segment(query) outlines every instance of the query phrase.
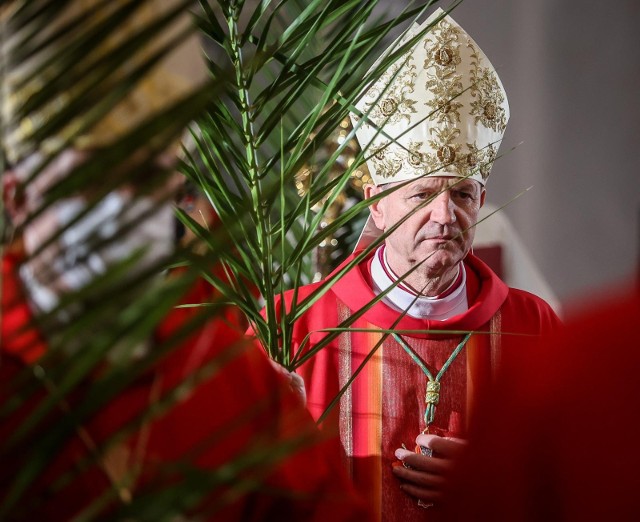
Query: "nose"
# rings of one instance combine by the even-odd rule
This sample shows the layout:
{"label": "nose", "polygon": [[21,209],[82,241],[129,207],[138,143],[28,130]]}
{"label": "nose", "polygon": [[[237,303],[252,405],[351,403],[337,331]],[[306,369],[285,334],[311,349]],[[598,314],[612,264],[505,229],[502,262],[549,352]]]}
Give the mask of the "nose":
{"label": "nose", "polygon": [[454,223],[456,221],[455,210],[455,205],[451,198],[449,191],[447,190],[437,196],[430,204],[431,209],[430,216],[430,220],[438,223],[442,225],[446,225]]}

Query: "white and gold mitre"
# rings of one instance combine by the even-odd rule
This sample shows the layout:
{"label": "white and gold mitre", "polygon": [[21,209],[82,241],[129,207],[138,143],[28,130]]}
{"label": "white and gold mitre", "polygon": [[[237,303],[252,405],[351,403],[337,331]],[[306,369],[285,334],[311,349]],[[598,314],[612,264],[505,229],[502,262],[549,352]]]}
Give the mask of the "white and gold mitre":
{"label": "white and gold mitre", "polygon": [[[356,136],[362,148],[374,183],[378,185],[431,175],[438,176],[469,177],[485,184],[507,125],[509,110],[506,93],[494,68],[474,40],[451,18],[439,8],[423,25],[415,24],[400,41],[396,41],[383,55],[390,53],[438,19],[441,18],[414,47],[395,62],[377,81],[367,88],[355,105],[366,119],[357,129]],[[354,127],[359,124],[360,118],[352,113]]]}

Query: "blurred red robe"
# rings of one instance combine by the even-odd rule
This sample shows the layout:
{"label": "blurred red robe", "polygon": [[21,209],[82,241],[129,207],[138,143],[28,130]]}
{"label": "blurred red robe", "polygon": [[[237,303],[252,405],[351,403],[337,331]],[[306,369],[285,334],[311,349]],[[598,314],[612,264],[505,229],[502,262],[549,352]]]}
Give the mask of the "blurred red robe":
{"label": "blurred red robe", "polygon": [[[114,479],[135,467],[140,474],[137,484],[123,494],[143,495],[161,480],[171,483],[182,479],[180,472],[162,476],[167,463],[186,463],[202,470],[217,470],[244,455],[256,454],[256,459],[241,474],[240,479],[258,481],[259,489],[234,490],[240,481],[213,488],[201,502],[197,513],[210,513],[211,520],[325,520],[367,520],[367,512],[356,496],[342,468],[338,439],[321,435],[285,379],[273,369],[263,353],[244,340],[240,331],[229,326],[225,320],[211,320],[98,412],[62,447],[28,491],[28,502],[22,501],[13,512],[16,520],[69,520],[115,485]],[[4,255],[2,262],[2,310],[0,354],[0,404],[7,404],[12,390],[12,381],[46,352],[46,343],[34,328],[24,329],[33,319],[16,272],[20,256]],[[199,371],[204,371],[198,383],[166,412],[140,428],[96,464],[81,472],[76,469],[92,448],[98,448],[110,436]],[[174,309],[157,329],[156,341],[163,342],[203,308]],[[20,426],[46,394],[42,392],[12,415],[0,419],[0,440],[4,441]],[[16,470],[24,465],[24,456],[19,450],[2,456],[3,465],[0,474],[0,502],[14,480]],[[183,299],[186,304],[211,301],[211,287],[200,281]],[[75,471],[75,477],[60,489],[53,489],[57,479]],[[65,415],[52,415],[45,425],[55,429]],[[209,365],[220,365],[216,370],[206,371]],[[236,495],[224,501],[224,495]]]}
{"label": "blurred red robe", "polygon": [[640,423],[638,419],[640,356],[637,326],[640,320],[640,289],[631,283],[607,295],[596,295],[589,299],[589,309],[568,320],[561,334],[549,345],[536,347],[535,352],[505,360],[505,371],[495,389],[491,406],[482,409],[473,428],[466,458],[461,459],[447,514],[450,521],[493,521],[550,522],[629,521],[638,519],[638,471],[640,467]]}

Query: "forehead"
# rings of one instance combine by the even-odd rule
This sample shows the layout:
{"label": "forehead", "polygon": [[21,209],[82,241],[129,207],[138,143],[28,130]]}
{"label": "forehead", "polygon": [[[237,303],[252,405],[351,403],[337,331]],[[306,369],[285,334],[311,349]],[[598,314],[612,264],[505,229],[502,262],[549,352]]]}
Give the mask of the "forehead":
{"label": "forehead", "polygon": [[[429,176],[412,181],[400,188],[397,192],[401,192],[411,190],[445,190],[454,186],[460,189],[471,190],[479,192],[483,189],[482,185],[476,180],[469,178],[449,176]],[[398,186],[407,182],[395,182],[384,185],[384,188],[390,188]]]}

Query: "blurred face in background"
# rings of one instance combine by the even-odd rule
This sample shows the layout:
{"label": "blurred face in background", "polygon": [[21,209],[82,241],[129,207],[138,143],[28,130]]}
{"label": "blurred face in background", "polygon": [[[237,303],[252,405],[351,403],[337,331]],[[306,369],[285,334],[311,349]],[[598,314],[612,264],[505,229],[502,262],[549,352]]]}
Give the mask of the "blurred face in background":
{"label": "blurred face in background", "polygon": [[[171,254],[175,244],[175,230],[173,209],[169,201],[160,203],[151,196],[136,196],[133,190],[121,189],[110,192],[88,211],[88,199],[80,195],[61,199],[49,205],[45,211],[29,222],[25,220],[42,205],[46,191],[62,179],[86,158],[83,154],[70,150],[59,155],[35,180],[26,184],[24,194],[20,201],[11,200],[11,191],[7,194],[10,200],[7,205],[15,226],[24,225],[22,236],[26,261],[21,268],[20,274],[32,303],[43,313],[55,308],[63,294],[79,290],[104,273],[111,267],[138,252],[141,256],[136,265],[137,270],[142,270]],[[34,156],[24,162],[7,175],[11,186],[25,181],[40,159]]]}

